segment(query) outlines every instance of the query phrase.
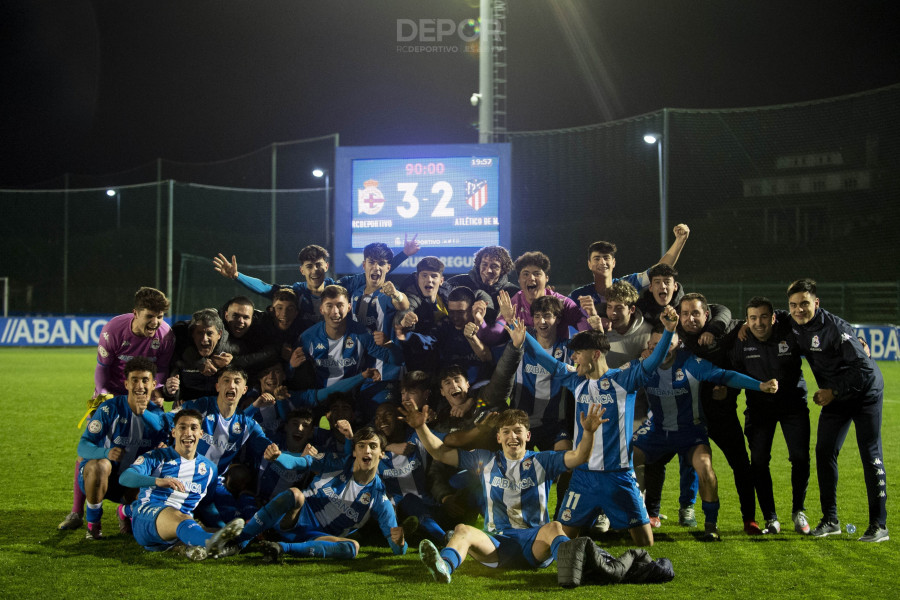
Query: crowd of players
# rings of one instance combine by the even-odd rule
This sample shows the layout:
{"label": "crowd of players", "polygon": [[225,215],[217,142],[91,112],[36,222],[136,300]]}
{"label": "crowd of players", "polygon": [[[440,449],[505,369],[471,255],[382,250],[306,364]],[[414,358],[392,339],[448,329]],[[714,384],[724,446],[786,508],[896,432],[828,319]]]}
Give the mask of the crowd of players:
{"label": "crowd of players", "polygon": [[[773,301],[754,296],[740,321],[698,293],[684,293],[674,267],[690,233],[687,225],[677,225],[672,248],[649,270],[615,278],[616,245],[600,240],[586,253],[593,281],[565,296],[549,288],[550,259],[538,250],[513,259],[497,245],[478,250],[470,273],[444,279],[442,261],[431,255],[418,260],[415,273],[392,283],[387,274],[420,249],[414,237],[396,254],[381,242],[365,247],[362,273],[331,280],[328,251],[313,244],[299,251],[301,281],[282,287],[240,273],[236,257],[214,257],[214,269],[265,300],[265,311],[244,295],[170,326],[162,319],[170,306],[162,291],[142,287],[135,296],[133,312],[115,317],[103,328],[98,349],[93,410],[78,446],[72,511],[58,528],[77,529],[86,521],[86,539],[102,539],[103,499],[117,503],[118,527],[150,551],[177,547],[192,560],[236,554],[252,543],[269,561],[288,555],[352,559],[360,546],[350,535],[374,518],[393,552],[403,554],[411,537],[420,538],[419,555],[436,581],[447,582],[467,555],[491,567],[542,567],[557,559],[559,584],[573,586],[592,580],[665,580],[672,566],[640,554],[611,558],[589,538],[610,529],[627,530],[637,546],[653,546],[653,529],[661,526],[660,501],[666,463],[678,456],[680,495],[678,522],[704,541],[719,541],[719,498],[709,438],[717,443],[733,472],[746,534],[780,534],[769,463],[776,426],[780,423],[791,461],[791,519],[795,532],[820,538],[841,532],[836,506],[837,456],[852,421],[855,425],[869,503],[869,526],[859,541],[887,541],[885,476],[880,435],[883,383],[878,367],[848,324],[820,307],[814,280],[798,279],[787,288],[788,311],[776,310]],[[821,407],[815,456],[823,518],[815,528],[807,522],[805,499],[810,473],[810,418],[800,356],[806,356],[819,386],[812,400]],[[743,430],[736,412],[739,389],[745,389],[747,408]],[[557,494],[556,514],[547,513],[552,484]],[[700,529],[693,506],[699,492],[703,519]],[[757,498],[764,525],[756,523]],[[484,528],[472,527],[480,514]]]}

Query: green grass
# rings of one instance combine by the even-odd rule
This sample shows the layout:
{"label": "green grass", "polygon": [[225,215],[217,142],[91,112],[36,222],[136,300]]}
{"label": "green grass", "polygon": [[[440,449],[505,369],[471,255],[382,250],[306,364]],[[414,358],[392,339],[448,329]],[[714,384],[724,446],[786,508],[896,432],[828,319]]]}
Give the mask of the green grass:
{"label": "green grass", "polygon": [[[783,440],[777,433],[772,465],[778,508],[787,532],[777,536],[750,538],[743,534],[731,471],[714,448],[722,506],[720,525],[724,540],[721,544],[701,544],[686,530],[664,522],[650,555],[672,559],[677,577],[667,585],[617,586],[615,590],[590,586],[567,591],[557,588],[555,567],[540,571],[494,571],[467,560],[447,588],[433,585],[414,552],[395,558],[385,546],[364,546],[357,560],[345,562],[290,559],[281,565],[260,565],[258,553],[195,564],[175,555],[146,553],[130,538],[116,534],[115,512],[109,506],[104,515],[108,539],[91,543],[83,540],[84,530],[57,533],[56,526],[71,506],[72,470],[80,431],[74,427],[85,411],[85,400],[92,394],[93,349],[0,349],[0,397],[5,421],[0,450],[0,598],[209,598],[393,598],[445,598],[450,594],[467,600],[546,597],[595,598],[615,594],[616,598],[849,598],[894,598],[898,591],[900,523],[895,512],[889,512],[888,526],[897,539],[883,544],[862,544],[855,541],[867,524],[866,499],[854,433],[849,434],[840,458],[839,509],[842,523],[856,523],[859,533],[814,540],[794,535],[789,522],[790,500],[789,465]],[[880,363],[888,385],[884,408],[883,441],[889,479],[897,475],[900,439],[900,363]],[[663,497],[663,513],[677,515],[677,478],[671,476]],[[819,520],[818,492],[814,468],[806,505],[813,525]],[[630,547],[624,538],[603,539],[602,545],[615,555]],[[817,420],[819,408],[812,405],[812,419]]]}

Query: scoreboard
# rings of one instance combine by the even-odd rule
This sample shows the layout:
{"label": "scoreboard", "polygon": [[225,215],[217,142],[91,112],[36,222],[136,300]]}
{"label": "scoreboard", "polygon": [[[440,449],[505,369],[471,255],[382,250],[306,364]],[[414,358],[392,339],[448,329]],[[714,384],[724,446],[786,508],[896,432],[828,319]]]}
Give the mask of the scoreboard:
{"label": "scoreboard", "polygon": [[415,234],[422,247],[418,255],[404,263],[396,272],[413,272],[418,258],[430,255],[439,257],[445,264],[447,273],[467,272],[471,267],[473,254],[482,247],[490,245],[509,246],[510,218],[510,144],[473,144],[461,145],[356,147],[339,147],[336,152],[335,203],[335,242],[333,266],[336,273],[359,272],[363,247],[374,242],[385,242],[396,252],[402,248],[405,237],[412,238]]}

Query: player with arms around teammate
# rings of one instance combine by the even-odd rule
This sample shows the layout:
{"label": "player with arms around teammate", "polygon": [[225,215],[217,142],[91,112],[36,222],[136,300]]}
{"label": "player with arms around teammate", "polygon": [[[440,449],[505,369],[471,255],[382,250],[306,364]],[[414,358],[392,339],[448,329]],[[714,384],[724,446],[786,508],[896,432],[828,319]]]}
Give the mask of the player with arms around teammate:
{"label": "player with arms around teammate", "polygon": [[293,487],[281,493],[256,513],[248,523],[239,539],[244,547],[261,532],[272,529],[285,541],[262,543],[263,556],[270,561],[278,560],[286,553],[309,557],[344,559],[353,559],[359,551],[359,543],[347,537],[361,527],[374,515],[394,554],[403,555],[407,549],[402,528],[397,526],[395,511],[387,496],[383,483],[377,474],[380,460],[384,457],[385,438],[371,427],[366,427],[354,433],[352,456],[347,458],[333,454],[318,458],[283,453],[276,448],[267,451],[265,457],[288,469],[308,468],[319,474],[305,492]]}
{"label": "player with arms around teammate", "polygon": [[601,510],[605,510],[613,528],[628,529],[635,544],[652,547],[653,537],[648,515],[638,488],[632,464],[632,436],[636,390],[648,382],[664,359],[678,320],[674,309],[667,306],[661,316],[665,329],[658,346],[646,360],[627,363],[618,369],[608,369],[605,357],[610,348],[608,339],[603,333],[595,330],[580,332],[570,340],[569,346],[575,369],[547,354],[531,336],[526,336],[525,352],[536,357],[538,362],[574,394],[577,414],[582,415],[594,404],[601,404],[606,410],[608,421],[595,432],[586,432],[576,421],[574,441],[577,445],[586,434],[594,436],[593,452],[588,462],[575,469],[561,509],[557,512],[568,537],[575,537],[581,529],[591,525]]}
{"label": "player with arms around teammate", "polygon": [[836,490],[838,475],[837,458],[852,422],[855,427],[868,498],[869,526],[860,542],[881,542],[889,539],[886,523],[886,483],[881,436],[881,430],[884,381],[877,363],[869,357],[848,323],[820,307],[816,283],[811,279],[801,279],[792,283],[787,291],[794,332],[801,352],[806,356],[819,388],[814,395],[814,402],[822,407],[818,424],[816,450],[817,472],[823,518],[811,533],[818,538],[840,533],[841,529],[837,514]]}
{"label": "player with arms around teammate", "polygon": [[427,450],[434,459],[477,475],[482,483],[484,512],[484,531],[462,523],[456,526],[447,546],[439,552],[430,540],[422,540],[419,549],[421,558],[437,583],[450,583],[452,571],[458,568],[467,555],[490,567],[517,568],[544,568],[555,559],[559,544],[569,540],[558,521],[550,521],[547,506],[551,483],[560,474],[585,462],[590,455],[593,444],[593,434],[603,421],[603,409],[597,404],[580,415],[580,424],[586,433],[575,450],[534,452],[525,450],[530,436],[528,415],[521,410],[511,409],[501,412],[496,420],[496,438],[502,450],[495,452],[480,450],[464,451],[446,446],[430,430],[426,424],[428,408],[420,412],[410,400],[404,403],[404,415],[409,425],[413,427]]}
{"label": "player with arms around teammate", "polygon": [[133,530],[136,541],[150,551],[166,550],[180,540],[186,545],[185,555],[192,560],[202,560],[208,557],[217,558],[221,555],[226,542],[238,535],[244,524],[243,519],[235,519],[215,533],[209,534],[193,519],[192,513],[211,485],[215,486],[217,471],[215,465],[196,451],[202,435],[202,416],[196,410],[186,409],[175,415],[172,436],[175,441],[174,447],[162,448],[141,456],[118,478],[121,486],[141,488],[137,499],[130,508]]}

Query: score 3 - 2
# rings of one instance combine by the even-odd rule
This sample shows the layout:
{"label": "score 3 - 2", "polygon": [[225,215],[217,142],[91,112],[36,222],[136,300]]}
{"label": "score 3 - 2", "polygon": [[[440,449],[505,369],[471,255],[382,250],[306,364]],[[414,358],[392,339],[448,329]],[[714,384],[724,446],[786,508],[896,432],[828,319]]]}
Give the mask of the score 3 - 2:
{"label": "score 3 - 2", "polygon": [[[400,201],[407,206],[398,206],[396,209],[398,214],[402,217],[407,219],[415,217],[418,214],[420,199],[415,196],[415,193],[418,183],[412,182],[397,182],[397,190],[404,193]],[[454,217],[455,213],[454,208],[449,206],[450,201],[453,195],[453,189],[449,182],[445,181],[436,181],[431,188],[431,194],[441,194],[440,199],[431,213],[430,217]],[[428,198],[422,198],[421,202],[427,202]]]}

